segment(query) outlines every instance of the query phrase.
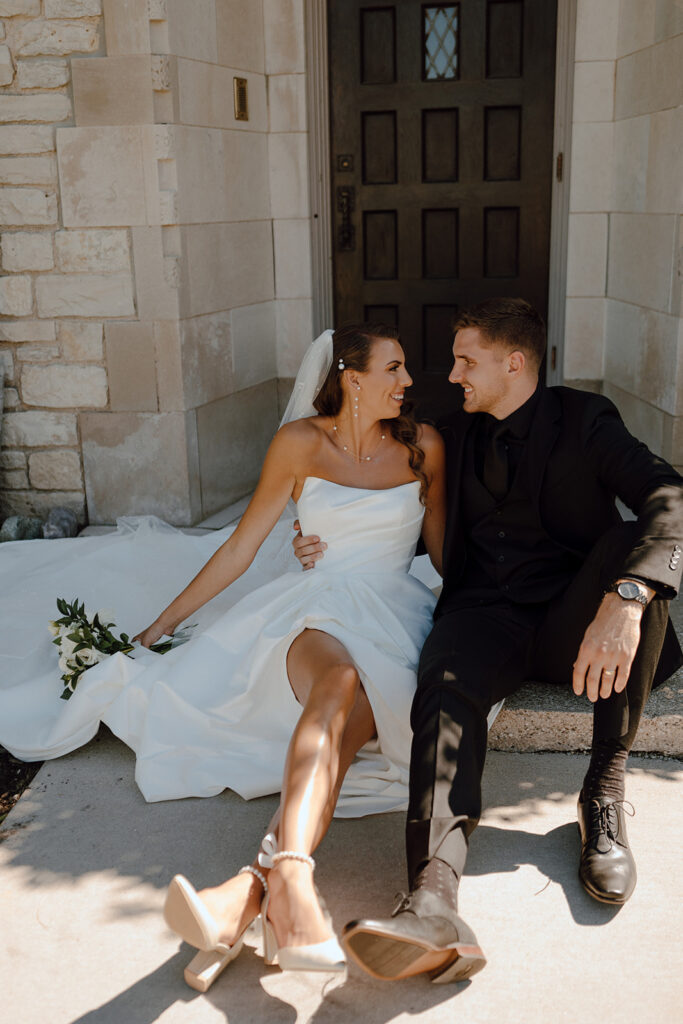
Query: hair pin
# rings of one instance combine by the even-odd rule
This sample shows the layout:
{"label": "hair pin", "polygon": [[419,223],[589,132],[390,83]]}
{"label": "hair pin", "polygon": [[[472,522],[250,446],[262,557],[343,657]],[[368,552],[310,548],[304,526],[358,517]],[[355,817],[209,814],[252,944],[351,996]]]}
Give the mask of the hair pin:
{"label": "hair pin", "polygon": [[345,364],[342,357],[340,357],[338,361],[338,369],[342,372],[345,368]]}

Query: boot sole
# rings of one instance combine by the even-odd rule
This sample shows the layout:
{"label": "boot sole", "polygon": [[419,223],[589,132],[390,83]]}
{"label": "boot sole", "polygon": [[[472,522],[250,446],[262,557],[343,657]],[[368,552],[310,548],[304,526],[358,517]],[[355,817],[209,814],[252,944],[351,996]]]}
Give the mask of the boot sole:
{"label": "boot sole", "polygon": [[[440,983],[464,980],[479,972],[486,965],[486,959],[480,947],[458,943],[443,948],[415,940],[401,939],[390,933],[351,925],[342,935],[342,943],[351,958],[370,975],[381,980],[397,980],[428,972],[433,982]],[[435,954],[447,954],[446,960],[435,969],[433,963]]]}

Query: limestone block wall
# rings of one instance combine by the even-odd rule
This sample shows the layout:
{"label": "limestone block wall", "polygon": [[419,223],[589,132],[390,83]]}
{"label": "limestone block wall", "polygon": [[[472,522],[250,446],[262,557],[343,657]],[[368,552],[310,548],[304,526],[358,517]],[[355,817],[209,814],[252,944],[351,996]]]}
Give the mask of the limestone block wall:
{"label": "limestone block wall", "polygon": [[578,0],[572,153],[565,366],[566,378],[599,381],[603,391],[615,400],[631,430],[680,468],[683,464],[683,341],[681,291],[683,259],[683,8],[673,0]]}
{"label": "limestone block wall", "polygon": [[74,124],[70,58],[73,53],[96,55],[103,52],[100,0],[0,0],[0,361],[5,383],[0,474],[0,514],[42,512],[56,504],[68,506],[84,519],[84,489],[78,418],[79,409],[105,407],[109,401],[103,351],[103,316],[131,314],[134,308],[129,239],[126,230],[90,230],[79,234],[69,231],[62,215],[56,149],[56,126]]}
{"label": "limestone block wall", "polygon": [[[7,380],[0,511],[36,510],[53,503],[69,504],[92,522],[111,522],[121,514],[155,513],[178,525],[195,522],[252,489],[279,415],[279,377],[291,376],[312,333],[304,88],[303,0],[101,0],[31,0],[0,0],[0,15],[6,15],[7,55],[0,48],[0,76],[13,76],[2,90],[11,99],[2,116],[9,120],[0,152],[8,154],[2,213],[6,212],[0,305],[0,342]],[[249,121],[236,121],[233,108],[233,77],[248,79]],[[54,465],[54,485],[47,492],[47,465]],[[32,61],[21,59],[28,44]]]}

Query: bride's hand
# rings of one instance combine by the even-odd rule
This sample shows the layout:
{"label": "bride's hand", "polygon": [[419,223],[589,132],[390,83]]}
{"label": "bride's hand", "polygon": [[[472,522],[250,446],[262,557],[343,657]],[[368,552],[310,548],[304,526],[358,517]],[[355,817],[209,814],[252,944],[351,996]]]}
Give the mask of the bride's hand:
{"label": "bride's hand", "polygon": [[144,647],[148,648],[159,640],[163,635],[173,635],[174,629],[166,626],[157,619],[149,627],[132,638],[132,642],[140,642]]}

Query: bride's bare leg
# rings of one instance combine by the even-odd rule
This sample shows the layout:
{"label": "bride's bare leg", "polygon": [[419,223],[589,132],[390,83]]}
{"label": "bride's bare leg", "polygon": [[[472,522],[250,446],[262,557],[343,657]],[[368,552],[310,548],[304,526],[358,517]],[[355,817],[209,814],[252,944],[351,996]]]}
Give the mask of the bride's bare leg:
{"label": "bride's bare leg", "polygon": [[[221,938],[229,945],[259,913],[263,892],[260,882],[249,872],[233,877],[218,886],[202,890],[199,894],[212,915],[225,924]],[[317,820],[313,842],[311,849],[315,849],[326,833],[332,818],[343,780],[358,750],[375,736],[375,727],[370,704],[363,689],[358,686],[354,703],[343,733],[339,755],[337,776],[331,793],[322,813]],[[308,644],[303,642],[303,638],[323,637],[338,645],[338,650],[345,653],[343,646],[328,636],[317,631],[306,631],[292,644],[288,666],[290,680],[301,703],[305,704],[306,691],[313,687],[298,686],[302,693],[297,692],[297,678],[303,674],[300,669],[305,666]],[[269,823],[268,830],[279,834],[282,804]],[[268,875],[268,870],[258,868],[263,874]],[[255,859],[252,866],[258,866]],[[299,665],[303,658],[304,666]],[[280,841],[280,848],[285,848]]]}
{"label": "bride's bare leg", "polygon": [[[308,854],[313,850],[329,824],[340,782],[339,777],[342,766],[342,744],[361,689],[358,673],[347,651],[338,640],[320,631],[306,630],[294,641],[288,653],[287,668],[291,686],[303,710],[289,746],[283,782],[278,839],[279,848]],[[295,946],[324,941],[330,934],[316,895],[310,866],[300,861],[288,859],[278,863],[269,880],[271,899],[269,912],[280,946]],[[361,704],[363,719],[353,737],[361,747],[375,732],[369,705]]]}

